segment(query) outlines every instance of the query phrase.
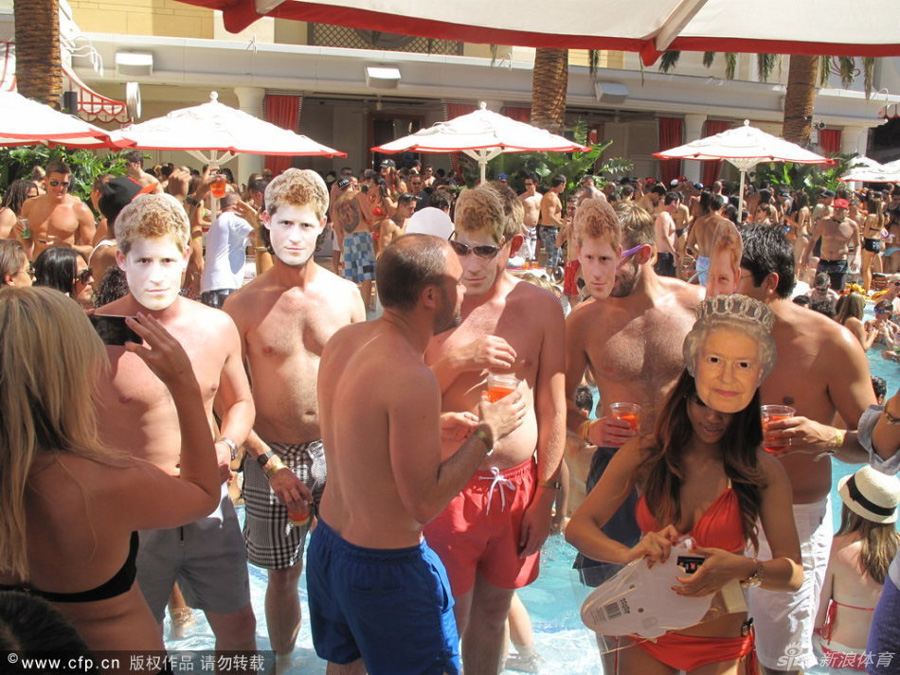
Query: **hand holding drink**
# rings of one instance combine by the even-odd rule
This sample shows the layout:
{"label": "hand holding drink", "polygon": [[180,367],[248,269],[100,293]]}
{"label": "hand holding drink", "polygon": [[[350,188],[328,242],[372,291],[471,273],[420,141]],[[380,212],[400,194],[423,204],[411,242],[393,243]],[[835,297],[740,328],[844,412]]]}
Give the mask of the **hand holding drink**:
{"label": "hand holding drink", "polygon": [[286,527],[286,536],[289,535],[292,528],[299,528],[306,527],[309,523],[311,514],[308,502],[300,501],[301,507],[296,507],[288,506],[287,510],[289,522]]}
{"label": "hand holding drink", "polygon": [[483,397],[490,402],[494,403],[515,391],[518,385],[518,380],[514,375],[508,374],[499,374],[489,373],[487,380],[487,388],[483,394]]}
{"label": "hand holding drink", "polygon": [[776,454],[787,450],[791,439],[788,439],[788,445],[781,445],[784,441],[780,439],[771,438],[768,432],[770,423],[792,417],[796,414],[796,410],[790,406],[780,405],[764,405],[760,407],[764,438],[764,449],[768,452]]}
{"label": "hand holding drink", "polygon": [[641,406],[630,402],[617,402],[610,405],[610,415],[612,418],[626,422],[634,433],[637,434],[640,428],[640,420]]}
{"label": "hand holding drink", "polygon": [[226,191],[226,181],[225,176],[218,174],[215,181],[210,184],[210,192],[213,197],[219,199],[225,197]]}

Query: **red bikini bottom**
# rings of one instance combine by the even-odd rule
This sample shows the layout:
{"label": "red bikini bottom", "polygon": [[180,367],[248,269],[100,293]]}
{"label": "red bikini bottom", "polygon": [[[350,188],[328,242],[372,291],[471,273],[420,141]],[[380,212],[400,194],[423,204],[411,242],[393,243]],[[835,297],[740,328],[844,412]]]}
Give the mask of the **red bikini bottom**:
{"label": "red bikini bottom", "polygon": [[629,636],[635,646],[662,663],[676,669],[689,672],[697,668],[714,663],[739,660],[746,656],[750,656],[745,663],[745,675],[756,675],[758,668],[755,653],[754,632],[751,628],[746,636],[730,638],[697,636],[688,636],[676,633],[667,633],[653,641],[637,636]]}

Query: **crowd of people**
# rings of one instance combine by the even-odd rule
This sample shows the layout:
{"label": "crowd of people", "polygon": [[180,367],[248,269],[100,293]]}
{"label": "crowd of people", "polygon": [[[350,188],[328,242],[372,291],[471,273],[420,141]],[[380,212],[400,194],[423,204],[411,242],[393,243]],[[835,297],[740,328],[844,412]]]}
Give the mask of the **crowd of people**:
{"label": "crowd of people", "polygon": [[[585,587],[600,586],[638,565],[662,563],[687,540],[700,561],[672,588],[679,597],[723,596],[736,585],[747,595],[741,605],[650,640],[637,633],[596,635],[605,673],[731,673],[760,664],[766,673],[797,673],[821,663],[882,674],[900,672],[897,461],[900,393],[879,404],[864,351],[882,341],[886,358],[897,358],[900,258],[884,246],[900,233],[900,189],[822,192],[815,206],[781,186],[750,186],[742,203],[729,185],[623,179],[599,186],[591,175],[571,187],[567,176],[509,176],[471,187],[426,165],[380,160],[378,170],[255,174],[239,185],[227,171],[162,165],[145,172],[139,150],[126,154],[126,176],[97,176],[89,205],[71,194],[71,167],[52,161],[42,179],[11,184],[0,215],[0,318],[4,427],[0,434],[0,597],[46,599],[92,650],[161,651],[167,604],[175,626],[202,609],[222,651],[254,653],[260,611],[281,670],[288,669],[302,620],[298,586],[305,559],[312,643],[332,674],[497,674],[506,666],[538,673],[527,615],[515,592],[538,579],[544,540],[560,530],[579,551],[574,564]],[[845,512],[837,537],[831,527],[832,462],[866,465],[839,485]],[[251,603],[247,562],[268,571],[264,607]],[[789,412],[763,424],[762,407],[785,406]],[[873,321],[863,317],[867,301],[877,302]],[[245,507],[241,526],[234,499]]]}

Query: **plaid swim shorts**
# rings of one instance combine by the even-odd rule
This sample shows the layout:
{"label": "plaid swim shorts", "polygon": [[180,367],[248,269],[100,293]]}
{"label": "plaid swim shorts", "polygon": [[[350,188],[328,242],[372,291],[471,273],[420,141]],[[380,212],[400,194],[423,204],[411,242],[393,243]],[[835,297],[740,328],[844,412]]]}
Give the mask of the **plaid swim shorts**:
{"label": "plaid swim shorts", "polygon": [[355,283],[375,279],[375,252],[372,234],[368,232],[356,232],[345,235],[343,245],[343,277]]}
{"label": "plaid swim shorts", "polygon": [[[249,562],[262,568],[277,569],[292,567],[302,559],[308,526],[300,527],[290,526],[286,507],[279,502],[258,462],[248,455],[244,463],[243,495],[245,502],[245,519],[243,531]],[[324,488],[326,474],[323,443],[320,439],[309,443],[291,444],[268,442],[269,446],[285,464],[312,491],[314,502],[311,506],[312,515],[316,515]]]}

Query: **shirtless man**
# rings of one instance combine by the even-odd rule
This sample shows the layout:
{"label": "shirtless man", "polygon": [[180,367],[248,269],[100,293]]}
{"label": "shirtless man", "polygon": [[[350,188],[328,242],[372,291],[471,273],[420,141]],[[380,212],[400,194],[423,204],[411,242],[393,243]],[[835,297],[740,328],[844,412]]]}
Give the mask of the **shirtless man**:
{"label": "shirtless man", "polygon": [[[831,288],[838,292],[843,292],[845,278],[851,270],[859,271],[861,263],[861,252],[859,228],[855,222],[846,217],[849,205],[847,199],[834,199],[831,216],[823,218],[817,222],[802,258],[802,263],[806,265],[817,241],[821,238],[821,252],[816,272],[829,274],[831,281]],[[853,252],[852,261],[849,257],[851,248]]]}
{"label": "shirtless man", "polygon": [[[555,296],[505,272],[507,261],[521,245],[521,207],[514,193],[498,194],[491,186],[464,191],[457,202],[455,229],[450,242],[462,265],[465,288],[461,325],[434,337],[425,354],[441,385],[443,411],[476,412],[488,372],[514,374],[528,406],[523,426],[497,446],[493,454],[450,505],[425,528],[427,539],[446,565],[456,603],[457,624],[462,636],[463,660],[467,675],[496,675],[501,669],[506,621],[514,590],[532,583],[537,578],[540,548],[550,531],[552,506],[559,488],[558,473],[565,439],[564,360],[564,321],[561,305]],[[448,458],[456,451],[458,443],[444,442],[441,457]]]}
{"label": "shirtless man", "polygon": [[124,157],[125,161],[126,175],[136,181],[143,187],[147,187],[150,191],[163,192],[162,186],[154,176],[143,170],[144,155],[141,150],[133,150],[126,153]]}
{"label": "shirtless man", "polygon": [[523,234],[525,238],[522,248],[523,257],[527,260],[536,260],[537,232],[537,227],[540,217],[540,211],[543,195],[536,190],[540,180],[534,172],[527,174],[524,181],[525,191],[518,197],[524,207]]}
{"label": "shirtless man", "polygon": [[[189,221],[180,203],[169,194],[139,194],[116,218],[117,262],[125,273],[130,291],[126,296],[96,310],[98,315],[151,315],[179,341],[187,353],[201,387],[223,478],[221,504],[212,514],[184,527],[141,532],[136,577],[149,606],[160,625],[173,584],[177,581],[189,605],[203,609],[215,636],[217,650],[255,650],[255,619],[250,601],[247,561],[237,519],[225,482],[230,476],[229,466],[253,424],[254,406],[241,360],[239,335],[228,315],[180,296],[181,279],[189,253]],[[181,441],[175,406],[164,385],[139,357],[118,346],[106,347],[112,365],[98,388],[102,441],[109,447],[125,447],[169,473],[177,475]],[[212,404],[221,420],[217,434]]]}
{"label": "shirtless man", "polygon": [[47,165],[44,181],[45,193],[36,198],[27,200],[23,203],[20,216],[24,219],[28,219],[32,237],[22,241],[30,260],[35,260],[46,247],[57,245],[71,246],[86,259],[90,255],[95,231],[95,219],[88,206],[75,196],[68,194],[73,178],[71,170],[65,163],[53,161]]}
{"label": "shirtless man", "polygon": [[[682,341],[694,324],[696,308],[704,296],[703,289],[676,279],[658,276],[653,268],[655,234],[652,216],[634,202],[620,204],[617,212],[622,228],[622,258],[615,273],[615,283],[611,288],[601,272],[594,274],[585,269],[587,285],[593,299],[579,305],[568,317],[566,329],[566,400],[569,406],[568,427],[597,448],[586,484],[588,492],[594,487],[614,454],[635,433],[628,423],[610,416],[609,405],[615,402],[632,402],[641,406],[640,425],[642,433],[650,432],[654,425],[658,408],[684,368]],[[635,546],[641,535],[633,515],[637,496],[631,494],[604,529],[608,535],[628,546]],[[603,404],[602,416],[592,423],[574,405],[574,394],[588,367],[597,384]],[[614,567],[579,556],[575,563],[587,585],[598,585],[618,570]],[[613,250],[606,240],[592,241],[589,230],[583,228],[580,259],[587,269],[590,254],[605,265]]]}
{"label": "shirtless man", "polygon": [[666,193],[666,188],[661,184],[655,183],[646,194],[644,194],[638,202],[640,206],[650,213],[650,215],[655,217],[663,208],[663,200]]}
{"label": "shirtless man", "polygon": [[655,237],[655,244],[657,252],[657,260],[654,266],[656,273],[661,276],[676,277],[676,225],[674,219],[674,215],[679,209],[681,202],[680,194],[676,192],[667,192],[664,198],[664,207],[657,215],[654,221]]}
{"label": "shirtless man", "polygon": [[377,255],[380,256],[383,252],[392,242],[405,234],[407,222],[416,210],[416,201],[415,196],[409,193],[403,193],[398,197],[397,204],[397,208],[392,217],[384,219],[381,224],[378,242],[378,248]]}
{"label": "shirtless man", "polygon": [[696,266],[698,282],[702,286],[706,286],[708,279],[708,274],[712,249],[712,241],[719,221],[727,220],[720,214],[726,204],[722,195],[703,192],[700,197],[699,206],[700,215],[695,218],[688,234],[686,245],[686,250],[691,248],[696,256]]}
{"label": "shirtless man", "polygon": [[543,246],[546,250],[546,267],[553,268],[561,265],[561,252],[556,243],[560,228],[564,226],[562,203],[559,196],[565,189],[567,181],[566,177],[562,175],[552,177],[550,189],[542,197],[540,205],[540,217],[537,232],[539,246]]}
{"label": "shirtless man", "polygon": [[318,378],[319,411],[330,476],[320,508],[321,517],[310,541],[307,576],[313,641],[318,655],[329,661],[329,675],[360,675],[364,673],[459,673],[458,635],[452,612],[453,601],[442,562],[423,539],[422,527],[444,509],[490,453],[504,453],[505,437],[517,429],[525,415],[526,386],[495,403],[478,402],[478,415],[448,415],[457,424],[440,429],[441,392],[436,376],[423,362],[423,353],[434,333],[459,323],[463,268],[447,242],[429,235],[415,234],[402,237],[384,252],[377,264],[377,287],[384,314],[373,321],[343,328],[330,339],[322,355]]}
{"label": "shirtless man", "polygon": [[[832,539],[832,521],[828,496],[832,483],[831,460],[816,461],[820,453],[839,453],[839,459],[855,462],[865,461],[866,456],[851,438],[855,436],[831,427],[838,412],[848,428],[854,430],[861,415],[875,400],[864,352],[851,332],[827,317],[795,305],[790,299],[795,280],[792,246],[780,231],[768,226],[744,226],[741,280],[738,292],[766,303],[777,318],[772,333],[777,349],[777,365],[761,387],[761,403],[789,405],[797,410],[797,416],[769,424],[766,446],[801,451],[779,456],[792,482],[795,521],[800,539],[804,570],[804,585],[795,593],[776,593],[753,588],[749,596],[751,615],[755,617],[757,634],[757,654],[767,673],[796,672],[816,664],[811,642],[813,624]],[[766,559],[769,551],[762,535],[757,558]]]}
{"label": "shirtless man", "polygon": [[302,569],[302,557],[308,525],[290,527],[288,509],[308,510],[307,501],[317,506],[324,488],[325,470],[315,386],[321,352],[332,334],[347,324],[366,320],[361,300],[354,286],[316,264],[313,257],[317,237],[324,229],[329,196],[324,182],[314,171],[288,169],[266,187],[262,238],[274,255],[274,266],[228,298],[223,308],[237,324],[244,360],[253,383],[252,393],[257,412],[256,421],[246,443],[249,456],[244,464],[244,495],[247,507],[244,534],[250,563],[269,570],[265,606],[270,643],[277,656],[287,658],[294,648],[301,621],[297,586]]}

